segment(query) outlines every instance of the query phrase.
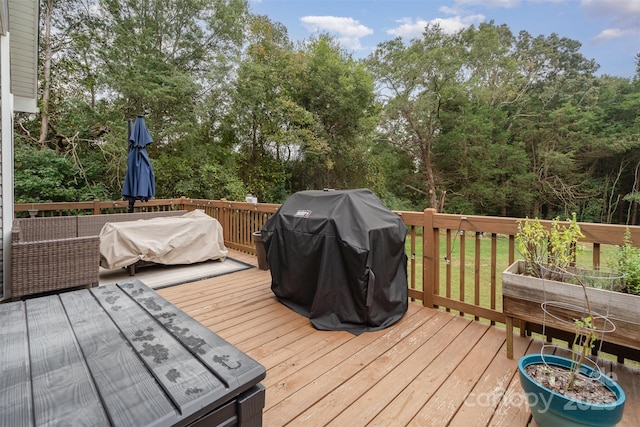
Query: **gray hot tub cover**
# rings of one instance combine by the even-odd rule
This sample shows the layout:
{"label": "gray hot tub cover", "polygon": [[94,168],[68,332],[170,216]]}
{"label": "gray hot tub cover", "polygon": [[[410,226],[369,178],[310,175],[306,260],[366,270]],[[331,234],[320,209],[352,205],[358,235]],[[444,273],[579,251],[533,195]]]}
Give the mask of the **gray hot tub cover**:
{"label": "gray hot tub cover", "polygon": [[383,205],[373,192],[367,189],[333,191],[303,191],[292,195],[267,222],[261,231],[272,276],[272,291],[281,302],[293,310],[309,318],[315,327],[322,330],[346,330],[355,334],[386,328],[401,319],[408,308],[407,261],[405,245],[406,228],[401,218]]}

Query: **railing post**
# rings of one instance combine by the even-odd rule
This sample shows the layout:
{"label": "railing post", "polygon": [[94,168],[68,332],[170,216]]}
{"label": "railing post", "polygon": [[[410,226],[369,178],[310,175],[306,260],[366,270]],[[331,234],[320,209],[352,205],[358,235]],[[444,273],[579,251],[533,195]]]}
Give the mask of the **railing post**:
{"label": "railing post", "polygon": [[228,210],[229,204],[226,199],[222,198],[220,201],[222,202],[220,212],[220,220],[219,220],[223,227],[223,238],[226,243],[230,240],[230,230],[229,217]]}
{"label": "railing post", "polygon": [[100,200],[98,199],[94,199],[93,204],[93,215],[97,215],[101,214],[100,204]]}
{"label": "railing post", "polygon": [[437,209],[429,208],[424,210],[423,247],[423,305],[426,307],[434,307],[433,296],[437,287],[437,268],[438,264],[437,255],[439,247],[438,234],[438,230],[434,229],[433,222],[434,215]]}
{"label": "railing post", "polygon": [[179,205],[179,210],[184,210],[186,205],[186,198],[185,196],[181,196],[180,198]]}

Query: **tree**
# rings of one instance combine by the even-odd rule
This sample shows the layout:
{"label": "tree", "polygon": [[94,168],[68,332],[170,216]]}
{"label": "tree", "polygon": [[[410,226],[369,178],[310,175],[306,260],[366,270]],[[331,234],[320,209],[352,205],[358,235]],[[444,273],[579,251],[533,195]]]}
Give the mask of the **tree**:
{"label": "tree", "polygon": [[295,99],[300,106],[313,115],[318,139],[315,145],[307,144],[302,146],[302,156],[298,167],[299,189],[375,187],[376,182],[367,178],[376,176],[368,153],[373,145],[374,130],[378,112],[375,103],[373,77],[362,64],[357,62],[328,35],[322,35],[311,40],[305,45],[304,52],[306,59],[299,86],[296,91]]}
{"label": "tree", "polygon": [[272,22],[264,16],[255,16],[250,19],[249,44],[246,57],[240,65],[231,108],[225,121],[226,135],[238,149],[239,175],[251,193],[268,202],[282,202],[286,196],[284,189],[290,190],[290,174],[286,165],[300,155],[303,144],[315,145],[314,118],[293,100],[293,93],[300,78],[301,69],[304,65],[304,56],[294,51],[284,26]]}
{"label": "tree", "polygon": [[46,0],[40,9],[43,11],[43,24],[44,28],[42,40],[43,52],[43,72],[42,76],[43,85],[41,101],[41,127],[39,141],[40,146],[44,147],[46,142],[49,126],[49,106],[50,88],[51,70],[52,50],[51,23],[53,8],[53,0]]}
{"label": "tree", "polygon": [[[24,143],[16,144],[15,159],[15,168],[14,185],[17,203],[44,202],[84,201],[96,198],[107,198],[107,192],[101,183],[90,184],[78,178],[83,175],[78,171],[78,166],[70,156],[62,156],[47,148],[43,149]],[[17,137],[18,142],[22,142],[20,137]]]}
{"label": "tree", "polygon": [[562,212],[566,214],[578,208],[580,201],[594,195],[581,184],[585,181],[584,169],[580,167],[582,153],[587,150],[593,140],[588,124],[592,118],[591,113],[597,93],[597,88],[594,73],[598,67],[593,60],[588,60],[579,53],[580,43],[557,35],[531,37],[527,32],[521,32],[516,43],[516,57],[520,66],[521,81],[520,85],[524,90],[522,100],[511,107],[509,113],[519,118],[511,130],[513,137],[524,143],[530,163],[530,172],[536,176],[534,187],[536,195],[530,215],[552,215]]}
{"label": "tree", "polygon": [[[41,85],[40,114],[40,129],[39,144],[41,148],[49,147],[63,153],[64,148],[60,143],[64,144],[66,132],[59,133],[58,121],[65,113],[63,107],[77,98],[83,99],[87,82],[93,77],[90,70],[86,79],[82,74],[83,70],[90,67],[88,60],[94,58],[91,54],[92,21],[91,6],[94,0],[71,0],[67,1],[51,0],[43,0],[40,7],[41,13],[41,21],[40,60],[42,64],[39,79]],[[92,107],[94,107],[96,89],[94,84],[87,88],[92,94]],[[82,84],[77,84],[79,79]]]}
{"label": "tree", "polygon": [[212,70],[228,70],[228,62],[237,55],[243,41],[243,30],[247,12],[247,6],[245,0],[167,0],[160,2],[128,1],[125,8],[120,0],[100,0],[101,11],[99,24],[101,63],[104,68],[103,77],[110,92],[105,94],[115,107],[120,108],[122,120],[142,113],[153,124],[157,145],[163,145],[183,137],[190,127],[198,122],[193,106],[200,103],[210,88],[216,86],[217,75]]}
{"label": "tree", "polygon": [[239,149],[240,175],[251,191],[263,200],[276,201],[295,191],[328,187],[347,188],[366,185],[371,165],[367,160],[367,149],[371,147],[375,113],[372,76],[326,35],[314,39],[301,48],[295,49],[289,40],[285,29],[263,17],[255,17],[252,21],[252,34],[247,56],[239,68],[234,106],[229,116],[228,123]]}
{"label": "tree", "polygon": [[635,80],[606,76],[601,76],[598,80],[599,93],[597,107],[594,111],[594,116],[590,126],[591,132],[597,135],[598,144],[594,144],[592,149],[584,156],[588,158],[592,178],[598,184],[602,194],[598,215],[595,220],[611,223],[614,219],[622,223],[637,225],[638,205],[640,197],[640,80]]}
{"label": "tree", "polygon": [[533,197],[530,190],[532,177],[528,172],[528,162],[524,147],[509,131],[517,118],[508,114],[508,107],[517,102],[522,93],[518,86],[517,62],[512,54],[515,38],[506,25],[496,26],[492,23],[482,23],[477,28],[472,26],[461,32],[459,40],[464,57],[464,71],[458,78],[460,88],[456,96],[444,102],[441,111],[442,130],[435,147],[438,168],[450,195],[448,201],[449,211],[507,215],[516,213],[528,205]]}
{"label": "tree", "polygon": [[383,105],[382,119],[380,125],[380,131],[390,142],[409,154],[419,166],[431,207],[438,208],[438,194],[441,181],[437,174],[434,156],[434,146],[442,131],[441,116],[443,104],[452,98],[457,96],[456,92],[460,90],[457,79],[464,61],[458,35],[450,36],[445,34],[439,26],[426,26],[422,39],[412,41],[407,47],[399,38],[380,44],[368,60],[368,67],[379,85],[378,89]]}
{"label": "tree", "polygon": [[[596,63],[581,56],[578,42],[555,35],[533,37],[524,31],[514,36],[507,26],[484,23],[449,35],[437,26],[428,26],[421,37],[405,44],[399,39],[382,42],[366,62],[354,60],[333,38],[323,34],[294,46],[282,25],[248,13],[246,0],[66,0],[41,0],[42,22],[41,117],[20,114],[16,117],[17,199],[36,199],[36,190],[48,199],[94,197],[119,198],[125,169],[128,118],[143,113],[155,142],[148,148],[156,171],[157,197],[241,198],[248,191],[263,201],[281,202],[294,191],[316,188],[370,187],[389,204],[404,209],[434,207],[445,211],[520,216],[550,216],[577,210],[581,219],[635,223],[640,192],[640,78],[595,77]],[[43,174],[30,178],[30,155]]]}
{"label": "tree", "polygon": [[[155,143],[150,148],[152,160],[179,155],[189,150],[202,152],[213,146],[213,153],[205,156],[215,162],[224,157],[220,153],[229,151],[204,138],[215,136],[216,130],[201,130],[201,126],[218,126],[229,103],[215,102],[229,99],[229,82],[234,78],[233,67],[242,48],[245,24],[248,12],[246,0],[168,0],[160,2],[133,0],[125,2],[110,0],[42,0],[43,24],[52,31],[43,31],[43,63],[51,65],[43,68],[51,77],[41,77],[43,95],[40,122],[40,146],[54,148],[59,155],[69,157],[77,166],[78,180],[91,187],[97,179],[102,181],[112,197],[119,197],[125,166],[127,139],[127,118],[145,113]],[[179,190],[171,186],[177,181],[168,178],[158,186],[172,195]],[[21,119],[19,131],[26,135],[33,134],[32,121]],[[201,166],[202,156],[198,158],[188,153],[185,158],[194,160],[190,167]],[[213,163],[208,170],[217,171],[220,163]],[[211,120],[211,114],[218,118]]]}

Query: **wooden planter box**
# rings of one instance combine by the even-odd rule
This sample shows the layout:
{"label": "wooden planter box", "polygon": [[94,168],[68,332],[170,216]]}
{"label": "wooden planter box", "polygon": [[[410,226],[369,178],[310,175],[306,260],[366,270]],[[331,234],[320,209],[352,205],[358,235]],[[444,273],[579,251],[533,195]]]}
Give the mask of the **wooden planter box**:
{"label": "wooden planter box", "polygon": [[[522,259],[511,264],[502,274],[503,311],[506,316],[507,336],[507,358],[513,358],[513,320],[517,319],[537,324],[570,332],[576,331],[574,325],[545,314],[541,306],[542,302],[549,301],[576,306],[575,311],[569,308],[563,309],[563,319],[578,319],[585,316],[585,311],[578,308],[585,305],[584,289],[578,285],[538,278],[525,274],[525,264]],[[604,341],[640,350],[640,296],[587,287],[587,291],[592,311],[598,314],[607,316],[615,326],[615,331],[604,334]]]}

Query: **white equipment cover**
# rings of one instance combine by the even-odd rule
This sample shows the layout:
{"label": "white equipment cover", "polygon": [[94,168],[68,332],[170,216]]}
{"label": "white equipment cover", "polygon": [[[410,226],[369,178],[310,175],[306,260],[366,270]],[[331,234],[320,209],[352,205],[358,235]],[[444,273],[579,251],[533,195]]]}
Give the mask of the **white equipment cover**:
{"label": "white equipment cover", "polygon": [[108,223],[104,225],[100,233],[100,242],[101,266],[107,269],[113,269],[126,267],[139,261],[144,261],[167,265],[188,264],[217,259],[225,259],[227,255],[227,250],[224,244],[222,227],[217,220],[207,215],[201,210],[194,210],[181,216],[152,218],[142,220]]}

